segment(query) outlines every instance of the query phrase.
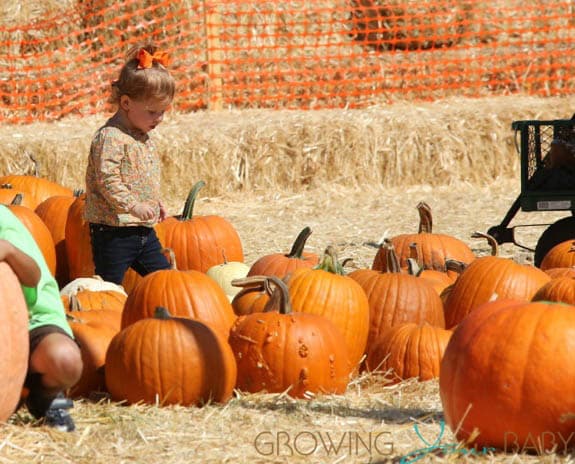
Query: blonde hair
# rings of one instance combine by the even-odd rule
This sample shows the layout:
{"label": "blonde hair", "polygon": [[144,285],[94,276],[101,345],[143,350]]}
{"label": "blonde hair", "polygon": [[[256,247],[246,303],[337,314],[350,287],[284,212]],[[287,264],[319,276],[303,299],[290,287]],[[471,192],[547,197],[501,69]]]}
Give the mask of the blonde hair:
{"label": "blonde hair", "polygon": [[167,103],[173,100],[175,93],[175,81],[167,69],[161,64],[156,61],[153,62],[151,67],[143,69],[139,67],[138,53],[143,49],[152,55],[158,50],[158,47],[150,43],[133,46],[127,53],[126,61],[122,68],[118,79],[112,82],[112,94],[109,101],[113,104],[119,104],[121,95],[126,95],[132,99],[138,101],[144,101],[150,99],[155,99]]}

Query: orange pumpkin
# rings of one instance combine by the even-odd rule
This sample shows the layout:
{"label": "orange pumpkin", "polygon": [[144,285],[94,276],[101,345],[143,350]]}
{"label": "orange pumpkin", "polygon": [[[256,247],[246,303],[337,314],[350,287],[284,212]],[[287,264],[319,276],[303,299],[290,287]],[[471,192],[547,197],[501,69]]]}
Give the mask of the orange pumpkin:
{"label": "orange pumpkin", "polygon": [[370,324],[370,311],[368,298],[364,290],[353,278],[344,274],[342,265],[338,262],[334,247],[328,246],[318,266],[312,269],[308,268],[298,268],[286,277],[292,305],[293,311],[321,315],[331,320],[344,336],[349,353],[350,360],[354,366],[358,365],[365,352]]}
{"label": "orange pumpkin", "polygon": [[18,204],[27,207],[31,209],[35,209],[39,202],[32,194],[14,189],[11,185],[7,184],[2,184],[0,187],[0,204]]}
{"label": "orange pumpkin", "polygon": [[304,267],[311,268],[318,264],[319,260],[318,255],[314,253],[304,252],[305,243],[311,234],[311,228],[305,227],[299,234],[294,242],[290,252],[286,254],[280,253],[274,253],[261,257],[253,263],[248,272],[247,276],[258,276],[262,275],[283,277],[300,267]]}
{"label": "orange pumpkin", "polygon": [[[475,260],[475,255],[468,245],[459,239],[450,235],[434,233],[432,227],[432,220],[431,209],[427,203],[421,202],[416,206],[420,217],[418,234],[401,234],[390,238],[399,259],[401,268],[407,268],[407,260],[411,255],[410,245],[416,243],[420,250],[423,269],[429,269],[445,271],[445,264],[447,259],[453,259],[467,264]],[[385,270],[386,261],[385,260],[384,251],[380,248],[374,259],[372,266],[372,270]],[[457,278],[457,273],[447,272],[453,279]]]}
{"label": "orange pumpkin", "polygon": [[385,266],[389,271],[384,272],[367,269],[359,269],[350,273],[349,277],[355,280],[365,292],[368,298],[370,313],[369,317],[370,325],[367,346],[371,347],[379,340],[383,332],[389,328],[397,325],[410,322],[419,324],[426,322],[434,326],[444,328],[445,324],[442,302],[439,295],[430,283],[418,277],[402,272],[399,266],[399,262],[391,241],[386,241],[383,246],[386,251],[387,262]]}
{"label": "orange pumpkin", "polygon": [[455,433],[457,440],[469,447],[496,447],[510,453],[535,452],[543,454],[556,446],[555,453],[563,452],[567,446],[573,447],[575,396],[566,393],[566,389],[575,384],[575,345],[572,340],[575,329],[575,307],[558,303],[498,300],[482,305],[466,317],[456,328],[445,351],[440,370],[440,395],[446,422]]}
{"label": "orange pumpkin", "polygon": [[366,360],[366,367],[368,371],[378,371],[385,372],[391,369],[391,376],[387,380],[391,383],[396,383],[405,379],[414,378],[423,381],[439,377],[440,365],[443,355],[452,333],[452,331],[426,324],[405,323],[391,327],[384,331],[376,342],[368,348]]}
{"label": "orange pumpkin", "polygon": [[[33,196],[37,200],[38,204],[51,196],[59,195],[72,196],[75,194],[72,190],[57,183],[41,177],[28,175],[9,174],[11,175],[0,176],[0,184],[9,184],[15,189],[23,192],[27,192]],[[32,208],[34,209],[36,205]]]}
{"label": "orange pumpkin", "polygon": [[193,209],[198,192],[206,184],[202,181],[198,181],[190,191],[181,216],[172,216],[157,225],[159,232],[164,238],[163,245],[174,251],[180,270],[196,270],[204,273],[213,266],[224,262],[224,258],[231,262],[243,262],[244,258],[242,244],[239,236],[232,224],[222,217],[214,215],[204,216],[193,216]]}
{"label": "orange pumpkin", "polygon": [[192,318],[206,323],[227,337],[230,329],[236,317],[232,309],[231,304],[224,291],[216,282],[205,274],[198,271],[182,271],[175,269],[168,269],[154,272],[145,276],[141,280],[127,297],[122,314],[122,328],[125,328],[141,319],[153,317],[157,307],[172,307],[174,316]]}
{"label": "orange pumpkin", "polygon": [[231,397],[237,376],[237,369],[233,353],[225,337],[205,324],[197,320],[170,316],[166,309],[158,307],[153,317],[140,320],[122,330],[111,341],[106,354],[105,371],[106,386],[113,399],[131,404],[140,402],[164,405],[178,404],[184,406],[201,405],[209,401],[225,402]]}
{"label": "orange pumpkin", "polygon": [[575,277],[558,277],[552,279],[541,287],[534,295],[530,301],[542,301],[563,302],[563,303],[575,305]]}
{"label": "orange pumpkin", "polygon": [[37,244],[45,260],[47,266],[52,275],[55,275],[56,271],[56,250],[52,236],[48,228],[41,219],[32,209],[19,205],[12,204],[7,206],[18,218],[30,232]]}
{"label": "orange pumpkin", "polygon": [[91,243],[89,225],[84,219],[84,215],[86,195],[82,194],[76,198],[69,208],[65,226],[65,245],[68,262],[69,278],[71,280],[82,277],[90,277],[95,274],[95,270],[92,255]]}
{"label": "orange pumpkin", "polygon": [[6,421],[15,410],[19,402],[28,366],[29,345],[28,326],[28,312],[19,281],[9,265],[4,262],[0,262],[0,337],[2,341],[0,351],[0,375],[2,379],[2,393],[0,397],[0,422]]}
{"label": "orange pumpkin", "polygon": [[277,287],[264,311],[265,312],[238,317],[230,333],[229,342],[237,362],[238,370],[237,386],[240,390],[254,393],[261,391],[276,393],[287,391],[288,395],[298,398],[309,398],[310,394],[325,393],[333,393],[340,394],[345,392],[352,371],[345,340],[339,330],[326,318],[315,314],[292,312],[288,290],[284,283],[276,276],[266,277],[251,277],[251,282],[260,283],[267,279],[266,288],[270,289],[269,282]]}
{"label": "orange pumpkin", "polygon": [[517,263],[511,259],[497,256],[484,256],[478,258],[466,267],[450,290],[444,305],[446,328],[453,328],[480,305],[489,301],[495,296],[499,298],[529,301],[537,291],[551,279],[544,271],[531,265]]}
{"label": "orange pumpkin", "polygon": [[75,196],[61,195],[56,195],[48,198],[35,207],[35,213],[40,217],[47,227],[51,234],[54,242],[56,254],[56,266],[55,277],[60,287],[62,287],[70,281],[68,263],[65,240],[65,232],[68,212],[75,199]]}
{"label": "orange pumpkin", "polygon": [[552,268],[571,267],[575,266],[575,240],[568,240],[559,243],[551,248],[544,256],[539,267],[543,270],[547,270]]}

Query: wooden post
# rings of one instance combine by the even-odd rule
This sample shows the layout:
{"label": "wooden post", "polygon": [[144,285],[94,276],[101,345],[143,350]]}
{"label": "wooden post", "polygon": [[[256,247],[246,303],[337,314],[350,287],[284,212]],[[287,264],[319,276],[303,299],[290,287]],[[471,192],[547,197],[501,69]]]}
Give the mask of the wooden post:
{"label": "wooden post", "polygon": [[208,65],[209,85],[209,97],[208,110],[219,110],[223,109],[223,81],[221,72],[222,68],[221,64],[223,56],[221,49],[220,40],[221,18],[217,7],[212,5],[211,0],[204,0],[204,21],[207,46],[206,56]]}

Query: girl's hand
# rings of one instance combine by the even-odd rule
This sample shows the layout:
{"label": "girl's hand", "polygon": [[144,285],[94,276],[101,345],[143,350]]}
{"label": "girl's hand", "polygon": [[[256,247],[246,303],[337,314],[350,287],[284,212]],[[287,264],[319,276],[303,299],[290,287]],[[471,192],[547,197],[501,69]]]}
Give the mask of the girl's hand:
{"label": "girl's hand", "polygon": [[148,203],[144,202],[140,202],[135,204],[130,211],[132,215],[140,219],[145,221],[149,221],[154,220],[156,215],[155,208]]}

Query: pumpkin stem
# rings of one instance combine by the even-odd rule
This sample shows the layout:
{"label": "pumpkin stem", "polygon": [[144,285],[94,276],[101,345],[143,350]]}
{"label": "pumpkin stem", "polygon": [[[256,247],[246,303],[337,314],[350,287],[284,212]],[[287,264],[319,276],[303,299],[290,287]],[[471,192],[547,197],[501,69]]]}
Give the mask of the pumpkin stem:
{"label": "pumpkin stem", "polygon": [[78,312],[86,310],[82,307],[82,306],[78,299],[77,294],[73,294],[69,296],[69,299],[68,310],[74,312]]}
{"label": "pumpkin stem", "polygon": [[411,258],[407,258],[407,262],[408,272],[409,274],[417,277],[418,276],[423,272],[423,269],[415,259]]}
{"label": "pumpkin stem", "polygon": [[417,208],[420,218],[419,228],[418,233],[432,233],[432,217],[431,210],[430,206],[426,203],[422,201],[418,203]]}
{"label": "pumpkin stem", "polygon": [[472,239],[473,238],[482,238],[486,239],[491,248],[491,256],[498,256],[498,244],[495,238],[492,236],[488,234],[477,231],[471,234]]}
{"label": "pumpkin stem", "polygon": [[196,198],[200,189],[206,185],[204,181],[200,180],[195,184],[190,191],[186,200],[182,214],[179,220],[188,220],[192,218],[193,210]]}
{"label": "pumpkin stem", "polygon": [[401,273],[401,269],[400,265],[399,260],[395,251],[394,246],[391,240],[386,238],[382,244],[382,248],[384,252],[384,258],[386,262],[385,272],[392,273]]}
{"label": "pumpkin stem", "polygon": [[335,249],[333,246],[329,245],[326,249],[322,258],[320,262],[313,269],[319,270],[323,270],[331,273],[340,275],[344,275],[344,270],[342,264],[338,261]]}
{"label": "pumpkin stem", "polygon": [[304,248],[307,240],[312,232],[310,227],[306,226],[305,228],[301,230],[294,242],[290,251],[286,256],[289,258],[293,258],[302,259]]}
{"label": "pumpkin stem", "polygon": [[154,312],[154,318],[163,320],[167,320],[171,318],[172,317],[167,308],[161,306],[157,306]]}
{"label": "pumpkin stem", "polygon": [[[264,312],[277,310],[280,314],[288,314],[292,312],[292,310],[288,287],[278,276],[269,276],[257,275],[248,277],[234,279],[230,282],[234,286],[238,286],[246,288],[254,288],[258,291],[265,290],[270,298],[263,310]],[[275,285],[275,290],[271,284]]]}
{"label": "pumpkin stem", "polygon": [[21,193],[17,193],[13,199],[10,204],[13,205],[21,205],[23,198],[23,194]]}
{"label": "pumpkin stem", "polygon": [[171,267],[169,268],[172,270],[177,270],[177,266],[175,253],[173,249],[172,248],[164,247],[166,248],[162,248],[161,253],[165,255],[167,258],[169,262]]}
{"label": "pumpkin stem", "polygon": [[461,261],[449,258],[445,261],[446,272],[447,271],[451,271],[460,274],[464,271],[467,266],[467,264]]}

